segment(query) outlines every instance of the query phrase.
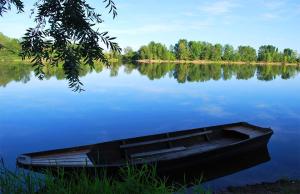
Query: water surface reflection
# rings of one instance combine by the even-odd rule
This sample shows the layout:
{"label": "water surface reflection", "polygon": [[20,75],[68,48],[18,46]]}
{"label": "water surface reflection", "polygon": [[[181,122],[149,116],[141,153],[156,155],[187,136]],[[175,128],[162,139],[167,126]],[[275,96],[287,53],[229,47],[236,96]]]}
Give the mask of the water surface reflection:
{"label": "water surface reflection", "polygon": [[227,176],[208,182],[212,187],[257,183],[263,181],[272,181],[283,177],[300,178],[300,100],[300,79],[298,66],[260,66],[238,65],[148,64],[113,64],[110,68],[97,64],[95,72],[86,67],[81,70],[81,78],[86,91],[79,94],[71,91],[67,86],[62,70],[58,68],[53,69],[45,67],[46,80],[40,81],[34,75],[30,65],[12,63],[0,65],[0,155],[5,158],[8,166],[14,169],[16,156],[22,153],[88,144],[104,141],[192,128],[244,121],[257,125],[274,129],[274,133],[269,144],[269,152],[272,160]]}

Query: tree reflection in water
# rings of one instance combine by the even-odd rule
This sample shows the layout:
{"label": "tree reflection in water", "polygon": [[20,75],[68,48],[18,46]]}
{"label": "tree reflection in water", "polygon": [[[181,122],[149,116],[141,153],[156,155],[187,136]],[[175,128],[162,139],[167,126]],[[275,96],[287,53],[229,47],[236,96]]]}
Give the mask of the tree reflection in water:
{"label": "tree reflection in water", "polygon": [[[238,80],[247,80],[253,78],[264,81],[269,81],[279,77],[282,79],[288,79],[292,78],[298,74],[300,70],[300,66],[270,65],[246,65],[210,64],[205,65],[195,64],[137,64],[129,64],[113,63],[109,68],[104,65],[99,63],[95,65],[95,70],[87,66],[83,66],[80,72],[80,77],[83,77],[92,72],[101,73],[104,69],[108,69],[110,72],[110,76],[114,77],[118,75],[121,66],[124,66],[125,73],[130,74],[136,69],[141,75],[145,75],[151,80],[160,79],[166,76],[176,79],[178,83],[193,82],[203,82],[211,80],[229,80],[235,78]],[[30,64],[19,63],[15,62],[8,63],[2,62],[0,65],[0,86],[4,87],[9,83],[13,81],[27,83],[33,74],[33,69]],[[66,78],[62,66],[52,67],[45,65],[44,70],[46,80],[54,77],[58,80],[62,80]]]}

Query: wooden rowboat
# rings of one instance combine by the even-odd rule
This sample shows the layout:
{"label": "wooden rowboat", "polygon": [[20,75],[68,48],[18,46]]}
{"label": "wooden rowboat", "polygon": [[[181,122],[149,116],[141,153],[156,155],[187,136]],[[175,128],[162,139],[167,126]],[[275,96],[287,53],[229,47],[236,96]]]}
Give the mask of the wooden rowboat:
{"label": "wooden rowboat", "polygon": [[159,171],[171,171],[177,168],[181,168],[186,165],[194,161],[197,161],[203,164],[211,162],[223,158],[229,158],[241,153],[249,151],[267,144],[273,132],[270,128],[264,128],[256,126],[243,122],[207,127],[172,132],[140,137],[118,140],[83,146],[32,153],[23,154],[17,158],[17,165],[20,167],[37,171],[48,169],[56,169],[60,167],[68,170],[72,170],[82,168],[92,169],[99,168],[114,169],[122,167],[128,164],[138,165],[155,163]]}

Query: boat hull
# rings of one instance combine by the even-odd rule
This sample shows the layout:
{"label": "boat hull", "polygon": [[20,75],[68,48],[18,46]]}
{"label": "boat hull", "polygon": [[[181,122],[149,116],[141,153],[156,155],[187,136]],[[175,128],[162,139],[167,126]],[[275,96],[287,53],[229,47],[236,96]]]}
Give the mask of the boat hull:
{"label": "boat hull", "polygon": [[[24,154],[22,160],[17,158],[17,166],[23,168],[38,172],[51,171],[55,173],[59,170],[63,169],[65,173],[69,172],[71,173],[84,170],[86,172],[92,175],[97,175],[104,170],[111,176],[117,176],[119,169],[128,165],[133,165],[138,168],[143,165],[155,165],[158,174],[165,176],[171,175],[175,172],[183,172],[196,166],[200,167],[204,171],[212,164],[224,161],[227,161],[250,152],[252,153],[261,149],[267,148],[267,145],[273,133],[272,129],[259,127],[242,122],[238,123],[181,131],[170,133],[172,137],[168,136],[167,141],[161,138],[164,134],[140,137],[101,143],[92,145],[34,153]],[[210,138],[216,138],[216,136],[212,135],[210,137],[206,134],[214,134],[214,131],[218,131],[225,136],[229,132],[235,131],[236,138],[241,138],[240,140],[231,142],[223,146],[215,147],[205,150],[201,147],[193,146],[187,151],[179,149],[179,147],[171,148],[176,150],[176,152],[171,154],[160,151],[161,155],[165,155],[170,157],[157,157],[153,156],[150,161],[147,157],[142,160],[138,160],[130,158],[121,162],[105,164],[103,165],[92,160],[92,159],[83,164],[84,162],[72,164],[70,160],[56,165],[55,163],[32,163],[30,159],[39,158],[40,161],[42,157],[51,156],[55,155],[59,162],[59,156],[66,153],[70,153],[79,155],[82,154],[89,158],[94,157],[89,155],[93,150],[97,149],[104,148],[112,153],[119,153],[121,158],[122,147],[129,150],[138,146],[140,150],[147,146],[151,147],[154,143],[165,145],[166,143],[173,144],[177,141],[188,141],[181,138],[188,139],[191,137],[200,136],[202,137],[195,140],[211,142]],[[150,152],[139,153],[141,157]],[[253,131],[259,131],[259,133],[255,133],[248,129],[253,129]],[[129,144],[122,145],[126,140]],[[224,130],[225,129],[226,133],[220,132],[220,130]],[[221,139],[224,143],[226,139]],[[171,139],[175,142],[170,143]],[[152,139],[158,139],[156,142]],[[109,156],[110,152],[105,155]],[[131,155],[139,155],[134,153]],[[246,134],[241,134],[242,131]],[[232,136],[226,138],[232,138]]]}

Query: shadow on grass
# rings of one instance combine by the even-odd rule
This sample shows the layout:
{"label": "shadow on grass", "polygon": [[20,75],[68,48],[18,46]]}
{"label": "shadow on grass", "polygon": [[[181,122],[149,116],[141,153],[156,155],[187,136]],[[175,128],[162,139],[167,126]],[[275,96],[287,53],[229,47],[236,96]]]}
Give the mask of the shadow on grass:
{"label": "shadow on grass", "polygon": [[7,169],[4,164],[3,160],[1,160],[0,169],[0,193],[5,194],[36,194],[40,193],[51,194],[82,194],[86,193],[91,194],[141,194],[157,194],[186,193],[190,193],[209,194],[212,193],[203,189],[200,183],[202,181],[195,182],[194,186],[190,189],[187,189],[187,186],[174,183],[172,184],[166,179],[162,179],[157,175],[155,166],[149,166],[145,165],[141,167],[137,168],[134,166],[127,166],[119,170],[118,178],[113,178],[107,175],[105,171],[99,172],[97,176],[91,176],[83,170],[81,171],[67,173],[62,169],[58,169],[55,173],[48,171],[42,174],[36,173],[21,169],[16,169],[14,172]]}

